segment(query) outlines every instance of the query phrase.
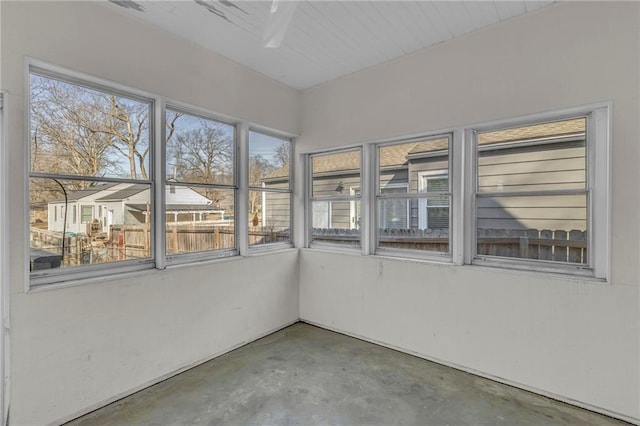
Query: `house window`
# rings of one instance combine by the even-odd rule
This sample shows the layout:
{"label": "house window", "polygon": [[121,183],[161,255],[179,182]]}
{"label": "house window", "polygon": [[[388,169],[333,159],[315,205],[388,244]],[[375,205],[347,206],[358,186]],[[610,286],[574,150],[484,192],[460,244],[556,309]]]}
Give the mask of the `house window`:
{"label": "house window", "polygon": [[237,253],[235,218],[236,181],[235,164],[235,129],[233,125],[173,108],[167,108],[166,113],[166,141],[165,145],[166,175],[165,207],[167,216],[172,216],[173,220],[166,220],[166,254],[171,255],[216,251],[217,255],[227,255]]}
{"label": "house window", "polygon": [[377,177],[376,210],[378,227],[376,251],[380,253],[397,254],[422,252],[440,256],[448,256],[450,243],[449,208],[451,201],[451,192],[448,178],[450,162],[451,135],[440,135],[432,137],[397,143],[384,144],[377,146]]}
{"label": "house window", "polygon": [[75,224],[77,223],[77,206],[74,205],[73,207],[72,214],[73,218],[72,219],[72,223]]}
{"label": "house window", "polygon": [[311,218],[311,245],[321,245],[326,244],[359,247],[361,242],[360,218],[361,204],[361,149],[310,155],[311,173],[311,193],[310,201],[312,213]]}
{"label": "house window", "polygon": [[[449,200],[445,198],[432,198],[430,199],[424,199],[419,201],[419,227],[423,229],[449,229]],[[448,170],[440,170],[442,171],[425,172],[419,173],[419,191],[423,193],[444,192],[448,192],[449,188]]]}
{"label": "house window", "polygon": [[94,207],[92,206],[81,206],[81,223],[83,224],[90,223],[93,221],[94,213]]}
{"label": "house window", "polygon": [[290,139],[251,130],[249,134],[249,145],[248,149],[249,159],[248,167],[249,177],[248,206],[249,220],[248,243],[249,247],[278,244],[285,244],[290,245],[292,241],[292,219],[291,204],[292,200],[291,173],[292,144]]}
{"label": "house window", "polygon": [[[31,66],[29,76],[29,142],[30,154],[29,191],[30,213],[37,217],[42,217],[47,226],[30,227],[32,277],[36,278],[55,275],[67,270],[79,271],[104,268],[113,263],[151,263],[151,237],[148,223],[135,205],[148,205],[151,185],[150,174],[150,157],[152,150],[149,132],[152,101],[97,85],[65,77]],[[115,222],[111,241],[103,235],[87,234],[86,227],[77,225],[75,205],[82,202],[79,221],[83,224],[92,222],[103,197],[113,198],[119,191],[123,196],[119,198],[119,221]],[[70,203],[74,203],[73,218],[65,218]],[[53,217],[47,218],[47,211],[53,211]],[[125,238],[123,227],[126,223],[128,230]]]}
{"label": "house window", "polygon": [[[601,169],[606,167],[607,143],[606,120],[597,119],[606,115],[606,111],[597,111],[586,115],[555,121],[538,122],[522,126],[487,129],[476,133],[475,142],[476,171],[475,176],[475,263],[497,262],[507,265],[563,269],[567,271],[591,274],[597,269],[596,276],[603,276],[602,260],[596,260],[595,250],[601,250],[603,260],[607,257],[602,234],[595,235],[591,224],[600,223],[600,230],[606,229],[606,206],[608,202],[604,198],[600,209],[596,208],[595,199],[603,196],[600,186],[605,185],[608,179]],[[595,140],[602,139],[599,143],[605,158],[596,162]],[[596,175],[603,181],[597,184]]]}

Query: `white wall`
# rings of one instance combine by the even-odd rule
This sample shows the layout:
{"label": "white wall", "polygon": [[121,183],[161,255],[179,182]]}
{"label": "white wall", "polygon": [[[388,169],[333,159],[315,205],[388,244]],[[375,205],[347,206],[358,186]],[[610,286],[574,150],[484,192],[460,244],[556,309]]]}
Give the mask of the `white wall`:
{"label": "white wall", "polygon": [[298,252],[292,251],[255,257],[226,260],[209,264],[142,273],[134,277],[53,290],[24,293],[28,265],[23,257],[26,247],[25,177],[24,92],[24,55],[29,56],[221,113],[294,134],[298,126],[299,93],[243,67],[96,2],[1,2],[2,78],[0,86],[10,92],[9,155],[9,205],[10,241],[11,365],[10,417],[12,425],[36,425],[60,421],[144,385],[165,375],[273,331],[298,319]]}
{"label": "white wall", "polygon": [[298,148],[305,151],[424,132],[605,101],[613,101],[612,180],[612,274],[608,284],[468,266],[460,267],[372,257],[348,256],[311,250],[302,251],[300,270],[301,317],[305,320],[469,369],[626,418],[640,419],[639,368],[639,204],[638,181],[640,95],[639,74],[640,6],[637,2],[621,3],[566,2],[503,23],[303,92],[303,116]]}

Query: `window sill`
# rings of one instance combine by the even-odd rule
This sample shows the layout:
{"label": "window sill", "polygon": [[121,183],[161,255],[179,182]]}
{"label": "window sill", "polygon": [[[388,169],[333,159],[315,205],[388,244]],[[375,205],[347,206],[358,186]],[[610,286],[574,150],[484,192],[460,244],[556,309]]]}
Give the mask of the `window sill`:
{"label": "window sill", "polygon": [[138,278],[146,275],[161,274],[166,270],[168,271],[194,267],[195,266],[215,264],[241,260],[246,258],[298,251],[299,249],[292,246],[285,247],[281,246],[249,253],[245,256],[234,255],[230,256],[224,256],[194,259],[192,258],[169,265],[164,269],[159,269],[150,265],[134,270],[125,270],[108,273],[98,276],[97,273],[106,271],[95,271],[96,275],[80,277],[75,277],[73,273],[65,274],[54,277],[53,276],[33,278],[30,279],[26,293],[35,293],[44,291],[55,290],[72,287],[104,283],[134,278]]}

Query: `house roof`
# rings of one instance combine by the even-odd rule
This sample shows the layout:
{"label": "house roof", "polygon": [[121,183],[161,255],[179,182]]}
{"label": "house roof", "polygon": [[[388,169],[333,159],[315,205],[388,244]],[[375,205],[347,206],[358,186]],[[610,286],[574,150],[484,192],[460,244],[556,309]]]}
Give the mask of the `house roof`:
{"label": "house roof", "polygon": [[586,118],[578,118],[576,119],[518,127],[495,131],[480,133],[478,135],[478,143],[481,145],[501,143],[553,137],[559,137],[585,133],[586,129]]}
{"label": "house roof", "polygon": [[[586,118],[581,118],[560,121],[487,132],[479,133],[478,138],[478,144],[483,145],[547,138],[551,138],[585,134],[586,128]],[[409,142],[380,147],[380,168],[400,167],[406,165],[409,158],[413,159],[428,154],[432,154],[438,151],[447,151],[449,138],[441,138],[414,142]],[[356,172],[360,166],[359,151],[348,151],[333,154],[321,155],[313,157],[313,174],[319,174],[337,172]],[[264,177],[262,181],[272,181],[281,180],[289,176],[289,170],[288,165],[272,172]]]}
{"label": "house roof", "polygon": [[[439,138],[407,143],[390,145],[381,147],[380,152],[380,166],[383,168],[403,166],[407,163],[407,154],[414,156],[427,153],[445,150],[448,148],[449,138]],[[349,151],[344,152],[313,157],[313,173],[316,174],[328,173],[338,171],[355,171],[359,169],[360,165],[360,160],[359,151]],[[264,181],[275,180],[285,178],[289,176],[289,167],[287,165],[275,170],[263,178]]]}
{"label": "house roof", "polygon": [[119,190],[113,193],[107,195],[103,197],[96,199],[96,201],[120,201],[124,200],[145,190],[149,189],[150,186],[146,184],[134,184],[127,188]]}
{"label": "house roof", "polygon": [[[108,189],[114,187],[117,183],[103,183],[92,187],[72,192],[67,192],[67,201],[76,201],[86,197]],[[50,201],[50,203],[64,203],[66,198],[61,197]]]}

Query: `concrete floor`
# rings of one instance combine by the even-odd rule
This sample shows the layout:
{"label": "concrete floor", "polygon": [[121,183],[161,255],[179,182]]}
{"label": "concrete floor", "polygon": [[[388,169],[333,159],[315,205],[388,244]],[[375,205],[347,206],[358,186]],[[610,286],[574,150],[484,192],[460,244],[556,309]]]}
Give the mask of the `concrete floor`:
{"label": "concrete floor", "polygon": [[409,355],[305,324],[298,323],[73,421],[67,424],[76,426],[101,425],[387,425],[581,425],[620,425],[627,424],[597,414],[443,366]]}

